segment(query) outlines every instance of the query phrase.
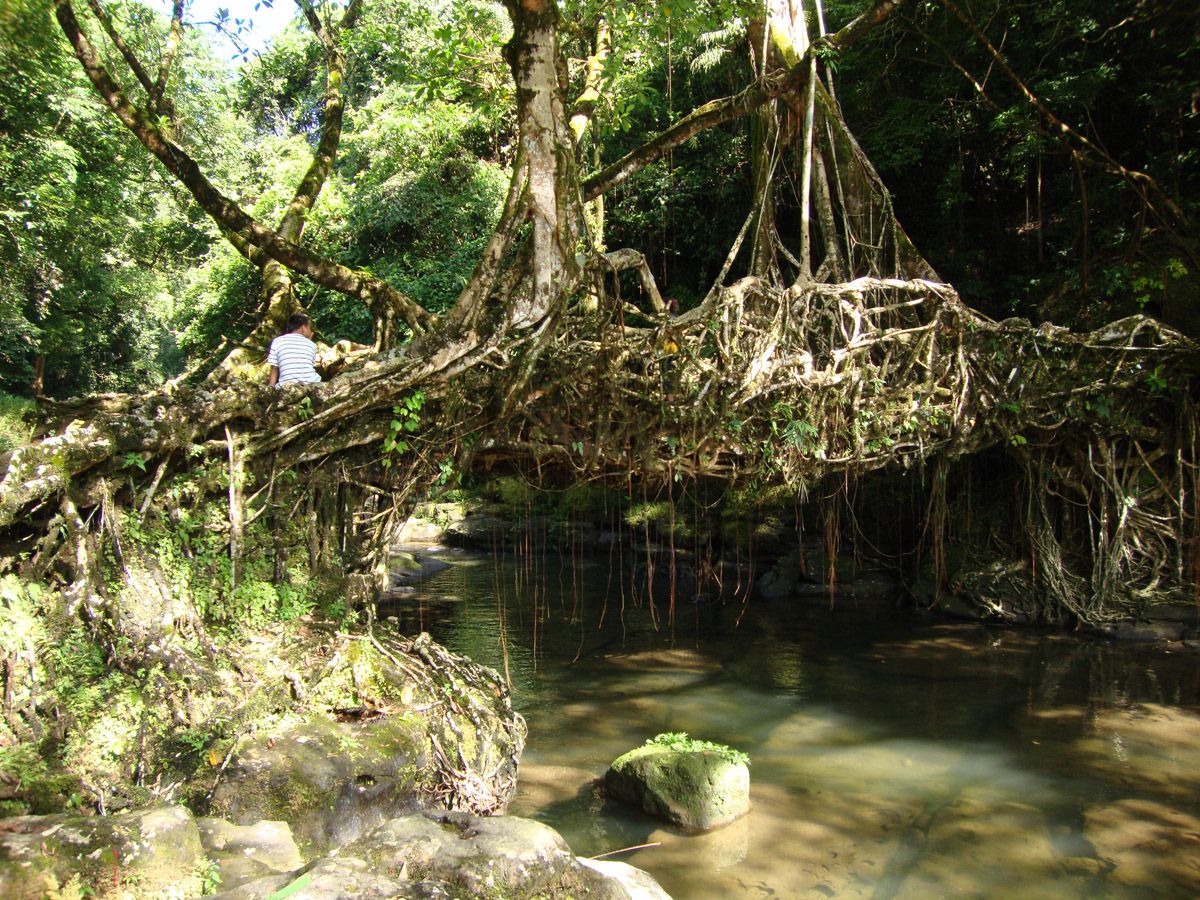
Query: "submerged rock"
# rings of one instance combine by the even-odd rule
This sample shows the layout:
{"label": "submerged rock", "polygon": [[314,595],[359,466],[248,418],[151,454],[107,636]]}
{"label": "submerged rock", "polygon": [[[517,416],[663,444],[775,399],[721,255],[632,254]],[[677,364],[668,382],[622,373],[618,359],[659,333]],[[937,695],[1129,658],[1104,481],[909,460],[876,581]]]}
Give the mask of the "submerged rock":
{"label": "submerged rock", "polygon": [[200,896],[203,886],[200,874],[205,866],[199,832],[191,814],[181,806],[164,805],[101,817],[71,815],[25,816],[0,820],[0,896],[8,900],[40,900],[53,896],[75,896],[135,893],[124,888],[130,885],[140,897],[177,898]]}
{"label": "submerged rock", "polygon": [[805,555],[794,549],[778,558],[755,582],[755,589],[759,595],[768,600],[798,600],[827,599],[834,595],[850,598],[857,602],[878,605],[895,605],[903,590],[902,583],[893,572],[863,570],[849,557],[837,557],[835,564],[836,583],[830,583],[828,568],[821,548],[809,548]]}
{"label": "submerged rock", "polygon": [[615,759],[605,776],[604,787],[609,796],[636,806],[651,814],[688,829],[707,830],[729,823],[749,811],[749,772],[745,763],[733,762],[716,752],[701,749],[681,750],[655,743],[649,743]]}
{"label": "submerged rock", "polygon": [[1200,896],[1200,861],[1196,853],[1197,836],[1200,832],[1200,817],[1150,799],[1123,799],[1111,803],[1088,807],[1083,814],[1083,834],[1095,849],[1097,856],[1109,866],[1108,881],[1126,891],[1165,896]]}

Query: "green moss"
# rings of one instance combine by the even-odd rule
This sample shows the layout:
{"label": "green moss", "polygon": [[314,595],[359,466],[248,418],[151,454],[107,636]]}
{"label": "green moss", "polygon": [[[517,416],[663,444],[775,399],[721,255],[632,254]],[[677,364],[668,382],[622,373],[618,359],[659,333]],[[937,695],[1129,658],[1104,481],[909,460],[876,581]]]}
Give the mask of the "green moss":
{"label": "green moss", "polygon": [[20,787],[16,796],[0,801],[0,817],[19,815],[39,815],[78,810],[83,806],[85,795],[79,777],[54,768],[54,747],[48,742],[36,743],[25,743],[0,748],[0,769]]}
{"label": "green moss", "polygon": [[656,502],[638,503],[632,505],[626,513],[624,518],[626,523],[631,526],[641,526],[656,522],[668,522],[671,514],[671,504],[665,500]]}

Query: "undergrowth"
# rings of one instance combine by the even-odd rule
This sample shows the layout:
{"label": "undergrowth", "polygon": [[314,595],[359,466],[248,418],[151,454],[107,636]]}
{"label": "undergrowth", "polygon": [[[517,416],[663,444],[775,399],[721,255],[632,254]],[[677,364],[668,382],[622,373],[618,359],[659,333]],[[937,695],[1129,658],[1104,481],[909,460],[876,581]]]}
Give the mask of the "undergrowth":
{"label": "undergrowth", "polygon": [[23,416],[33,408],[34,402],[26,398],[19,397],[0,391],[0,454],[21,445],[29,438],[30,430]]}

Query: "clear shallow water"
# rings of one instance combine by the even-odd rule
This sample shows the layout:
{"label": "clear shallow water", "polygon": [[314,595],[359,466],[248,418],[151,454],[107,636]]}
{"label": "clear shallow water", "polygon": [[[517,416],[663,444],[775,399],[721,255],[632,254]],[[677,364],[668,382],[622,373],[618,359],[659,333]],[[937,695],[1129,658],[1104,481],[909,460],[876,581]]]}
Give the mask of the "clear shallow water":
{"label": "clear shallow water", "polygon": [[[827,601],[695,603],[677,598],[672,624],[665,589],[654,602],[602,563],[526,562],[448,554],[450,566],[380,612],[396,616],[403,631],[429,630],[442,644],[507,673],[530,730],[517,797],[508,812],[540,819],[560,831],[578,855],[593,856],[644,843],[657,846],[613,856],[650,871],[677,900],[726,897],[1200,897],[1200,657],[1054,635],[962,624],[915,622],[884,603],[840,595],[832,611]],[[751,814],[708,835],[686,835],[601,798],[592,784],[617,756],[661,731],[679,731],[739,748],[751,754]]]}

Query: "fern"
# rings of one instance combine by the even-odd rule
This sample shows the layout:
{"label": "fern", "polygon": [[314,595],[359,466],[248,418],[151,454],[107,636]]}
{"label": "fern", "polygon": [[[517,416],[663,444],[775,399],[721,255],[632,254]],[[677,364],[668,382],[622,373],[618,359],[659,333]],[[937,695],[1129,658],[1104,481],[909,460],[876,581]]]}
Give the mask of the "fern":
{"label": "fern", "polygon": [[669,732],[660,734],[646,741],[646,745],[660,746],[673,751],[686,753],[703,752],[712,753],[732,764],[750,765],[749,756],[743,752],[715,742],[693,739],[685,732]]}
{"label": "fern", "polygon": [[702,73],[715,68],[730,52],[730,46],[745,35],[745,22],[739,18],[734,18],[723,28],[713,31],[702,33],[698,38],[698,43],[703,49],[690,61],[689,66],[692,73]]}

